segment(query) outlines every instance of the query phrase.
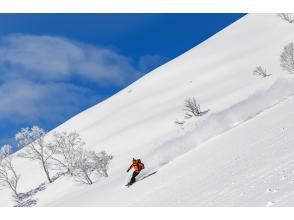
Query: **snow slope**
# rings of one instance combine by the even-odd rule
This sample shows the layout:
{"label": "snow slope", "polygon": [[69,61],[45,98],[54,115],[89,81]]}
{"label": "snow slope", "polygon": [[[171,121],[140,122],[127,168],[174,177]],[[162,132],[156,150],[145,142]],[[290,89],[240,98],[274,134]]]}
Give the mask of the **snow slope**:
{"label": "snow slope", "polygon": [[[36,163],[22,159],[17,159],[16,168],[22,174],[21,191],[25,192],[40,186],[34,197],[36,205],[43,206],[288,206],[293,204],[294,194],[293,150],[294,138],[293,134],[294,126],[294,76],[282,71],[279,61],[279,57],[284,46],[294,39],[294,26],[285,22],[274,14],[249,14],[191,50],[148,74],[109,99],[77,115],[56,129],[69,131],[77,130],[86,142],[88,149],[105,150],[114,156],[109,172],[109,178],[101,179],[91,186],[80,185],[71,181],[68,177],[60,177],[52,184],[43,183],[45,178]],[[190,97],[196,97],[203,109],[212,109],[209,113],[198,119],[189,119],[181,126],[175,124],[176,120],[183,121],[183,101]],[[140,157],[147,167],[138,177],[141,181],[129,188],[124,187],[126,180],[126,170],[133,157]],[[256,66],[263,66],[271,76],[263,79],[253,76],[252,72]],[[0,192],[0,206],[13,206],[8,191],[4,190]]]}

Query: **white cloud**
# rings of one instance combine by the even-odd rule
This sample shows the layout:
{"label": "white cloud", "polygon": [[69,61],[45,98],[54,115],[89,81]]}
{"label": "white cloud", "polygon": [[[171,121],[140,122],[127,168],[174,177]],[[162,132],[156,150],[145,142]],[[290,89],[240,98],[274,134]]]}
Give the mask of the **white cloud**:
{"label": "white cloud", "polygon": [[[11,35],[4,38],[0,38],[0,123],[4,125],[8,124],[16,126],[21,123],[31,124],[35,123],[43,126],[53,122],[60,123],[69,117],[77,113],[83,109],[99,102],[104,97],[96,94],[98,90],[106,86],[120,88],[136,79],[144,72],[146,73],[157,62],[164,62],[160,56],[144,56],[138,63],[134,63],[131,59],[107,48],[99,48],[89,45],[76,42],[60,37],[25,35]],[[92,87],[86,88],[82,85],[88,86],[90,83]]]}
{"label": "white cloud", "polygon": [[44,122],[52,120],[61,120],[74,113],[79,112],[81,108],[93,103],[94,99],[96,102],[100,99],[88,89],[70,84],[60,83],[36,83],[24,80],[18,81],[10,81],[5,83],[0,86],[0,121],[12,121],[20,123],[27,122],[32,122],[37,123],[42,121]]}
{"label": "white cloud", "polygon": [[13,35],[0,40],[0,70],[4,73],[6,78],[23,78],[23,75],[36,80],[55,80],[53,81],[67,80],[74,76],[84,80],[94,82],[100,85],[110,84],[115,85],[124,85],[139,76],[140,72],[132,66],[131,60],[124,56],[105,48],[98,48],[88,45],[78,43],[64,38],[47,36],[17,35]]}

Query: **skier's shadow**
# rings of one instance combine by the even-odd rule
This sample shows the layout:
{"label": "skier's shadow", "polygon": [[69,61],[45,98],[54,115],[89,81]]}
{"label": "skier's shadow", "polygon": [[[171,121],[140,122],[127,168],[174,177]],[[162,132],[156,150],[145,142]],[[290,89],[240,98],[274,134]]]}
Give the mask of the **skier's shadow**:
{"label": "skier's shadow", "polygon": [[159,171],[154,171],[154,172],[144,175],[140,180],[146,179],[147,178],[157,173]]}

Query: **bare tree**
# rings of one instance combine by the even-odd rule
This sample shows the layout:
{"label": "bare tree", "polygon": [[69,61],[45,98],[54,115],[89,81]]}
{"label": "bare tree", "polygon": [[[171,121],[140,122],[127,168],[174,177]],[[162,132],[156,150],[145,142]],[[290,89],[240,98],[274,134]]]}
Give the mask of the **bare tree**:
{"label": "bare tree", "polygon": [[281,64],[280,65],[284,70],[289,72],[290,73],[294,74],[294,43],[292,42],[290,43],[284,47],[282,54],[280,56],[280,60]]}
{"label": "bare tree", "polygon": [[97,153],[93,151],[87,151],[81,148],[80,148],[75,151],[76,158],[75,156],[75,163],[73,171],[73,176],[76,181],[79,182],[86,184],[93,184],[93,180],[92,179],[94,174],[101,176],[107,177],[108,176],[107,171],[110,161],[113,157],[111,155],[107,155],[104,151]]}
{"label": "bare tree", "polygon": [[73,175],[76,181],[79,182],[86,184],[93,184],[93,182],[91,178],[91,174],[92,174],[94,170],[93,165],[89,162],[88,157],[88,152],[81,148],[80,148],[75,151],[75,163],[73,171]]}
{"label": "bare tree", "polygon": [[23,147],[23,151],[18,155],[23,158],[27,158],[27,159],[39,161],[43,170],[44,171],[49,182],[49,183],[53,183],[49,173],[49,165],[50,165],[49,161],[55,153],[55,149],[51,145],[46,143],[44,139],[45,137],[46,132],[41,128],[37,126],[33,126],[30,130],[30,128],[25,128],[21,129],[21,131],[16,134],[15,138],[18,142],[19,143],[19,147]]}
{"label": "bare tree", "polygon": [[111,159],[112,161],[113,157],[112,155],[108,155],[105,151],[100,151],[102,152],[97,153],[94,151],[90,151],[89,154],[90,158],[93,162],[95,170],[95,171],[99,176],[108,177],[108,173],[107,172],[109,167],[110,161]]}
{"label": "bare tree", "polygon": [[15,169],[13,165],[13,160],[14,156],[11,153],[11,146],[9,145],[5,145],[0,148],[0,187],[9,188],[12,192],[14,194],[12,194],[15,199],[19,200],[19,194],[17,190],[19,180],[21,176],[17,174]]}
{"label": "bare tree", "polygon": [[254,69],[253,74],[254,75],[260,76],[264,78],[269,76],[272,74],[267,74],[266,69],[264,69],[260,66],[258,66]]}
{"label": "bare tree", "polygon": [[193,117],[193,116],[198,117],[203,115],[209,112],[210,110],[208,109],[204,111],[201,111],[200,105],[196,100],[195,98],[189,98],[185,100],[184,105],[185,118],[187,119]]}
{"label": "bare tree", "polygon": [[94,151],[88,151],[82,148],[85,144],[82,140],[79,134],[75,131],[70,133],[64,132],[55,132],[53,135],[53,141],[51,145],[56,153],[51,158],[57,170],[65,170],[71,174],[71,175],[76,181],[87,184],[92,184],[93,180],[92,179],[94,175],[106,177],[108,176],[107,172],[110,161],[113,157],[109,155],[104,151],[97,153]]}
{"label": "bare tree", "polygon": [[288,22],[288,23],[292,23],[290,24],[294,23],[294,17],[293,13],[278,13],[277,15],[282,19]]}
{"label": "bare tree", "polygon": [[55,151],[55,155],[50,158],[55,162],[54,164],[57,170],[65,170],[71,174],[73,176],[73,172],[76,154],[76,150],[82,148],[85,144],[82,140],[80,136],[77,132],[69,132],[71,133],[63,132],[55,132],[53,135],[53,142],[51,146],[54,149],[51,151]]}

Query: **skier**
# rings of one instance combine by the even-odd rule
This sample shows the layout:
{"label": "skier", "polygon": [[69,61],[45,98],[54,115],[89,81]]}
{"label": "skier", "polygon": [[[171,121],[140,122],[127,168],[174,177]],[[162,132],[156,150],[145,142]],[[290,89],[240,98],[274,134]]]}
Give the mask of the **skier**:
{"label": "skier", "polygon": [[133,172],[132,177],[130,181],[127,185],[128,186],[130,186],[137,180],[135,179],[137,175],[140,175],[138,174],[142,171],[141,170],[145,168],[144,164],[142,163],[140,159],[137,159],[137,160],[134,158],[133,158],[131,166],[127,169],[127,172],[129,172],[133,167],[135,171]]}

